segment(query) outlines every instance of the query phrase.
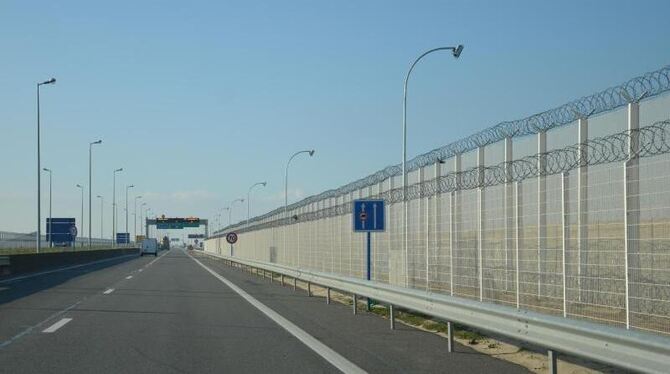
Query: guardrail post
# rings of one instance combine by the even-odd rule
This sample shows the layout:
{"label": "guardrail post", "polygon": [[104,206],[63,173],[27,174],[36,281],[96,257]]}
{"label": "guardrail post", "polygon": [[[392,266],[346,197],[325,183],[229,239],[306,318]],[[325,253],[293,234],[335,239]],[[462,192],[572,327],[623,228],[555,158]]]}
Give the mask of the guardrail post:
{"label": "guardrail post", "polygon": [[328,288],[326,290],[326,303],[329,304],[331,303],[331,290],[332,289]]}
{"label": "guardrail post", "polygon": [[353,314],[356,315],[357,313],[357,305],[358,301],[357,296],[358,295],[354,294],[352,296],[353,304],[352,302],[353,308]]}
{"label": "guardrail post", "polygon": [[388,307],[389,316],[390,324],[390,329],[393,330],[395,329],[395,314],[394,307],[391,303]]}
{"label": "guardrail post", "polygon": [[537,288],[537,297],[541,297],[542,271],[542,254],[546,247],[546,192],[546,131],[541,131],[537,134],[538,172],[538,187],[537,197],[538,201],[537,208]]}
{"label": "guardrail post", "polygon": [[311,297],[312,296],[311,289],[311,282],[307,282],[307,293],[308,297]]}
{"label": "guardrail post", "polygon": [[558,374],[557,361],[557,355],[558,355],[555,351],[551,350],[548,350],[548,365],[549,373],[552,374]]}
{"label": "guardrail post", "polygon": [[448,344],[447,349],[450,353],[454,351],[454,326],[453,322],[447,321],[447,342]]}
{"label": "guardrail post", "polygon": [[272,284],[274,281],[274,274],[271,270],[269,274],[270,278],[270,283]]}
{"label": "guardrail post", "polygon": [[282,288],[285,284],[284,280],[284,276],[282,273],[280,276],[280,281]]}

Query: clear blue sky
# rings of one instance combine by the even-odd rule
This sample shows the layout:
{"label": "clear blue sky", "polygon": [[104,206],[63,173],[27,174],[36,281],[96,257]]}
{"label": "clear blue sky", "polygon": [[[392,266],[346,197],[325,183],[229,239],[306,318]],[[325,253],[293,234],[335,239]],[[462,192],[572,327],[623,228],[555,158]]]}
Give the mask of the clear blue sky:
{"label": "clear blue sky", "polygon": [[[254,211],[257,215],[283,204],[283,166],[293,150],[316,148],[315,158],[296,160],[292,167],[291,200],[333,188],[400,161],[402,82],[410,61],[422,51],[437,46],[463,43],[466,49],[458,62],[446,55],[433,55],[418,66],[411,82],[409,112],[409,153],[411,157],[507,119],[522,118],[670,63],[670,41],[667,28],[668,1],[577,1],[549,2],[527,1],[243,1],[41,1],[3,1],[0,5],[0,151],[4,166],[0,179],[0,230],[34,232],[35,200],[35,83],[55,76],[59,82],[42,90],[43,166],[54,169],[54,216],[79,216],[79,193],[74,184],[87,182],[87,143],[102,137],[104,143],[94,150],[94,193],[106,196],[105,226],[109,228],[113,168],[124,167],[118,186],[132,183],[157,214],[209,216],[232,199],[244,196],[252,183],[267,179],[268,188],[256,190]],[[99,207],[94,205],[94,233],[98,232]],[[243,210],[238,204],[234,220],[241,219]]]}

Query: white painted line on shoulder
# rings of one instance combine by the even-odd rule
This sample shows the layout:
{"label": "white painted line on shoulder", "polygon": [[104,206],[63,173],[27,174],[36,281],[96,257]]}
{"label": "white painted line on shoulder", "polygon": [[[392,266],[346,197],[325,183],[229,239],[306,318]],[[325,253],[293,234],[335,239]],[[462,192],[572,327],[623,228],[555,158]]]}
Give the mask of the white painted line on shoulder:
{"label": "white painted line on shoulder", "polygon": [[61,320],[55,323],[41,332],[45,333],[52,333],[56,331],[72,320],[72,318],[62,318]]}
{"label": "white painted line on shoulder", "polygon": [[114,288],[110,288],[103,292],[103,294],[108,294],[112,293],[115,289]]}
{"label": "white painted line on shoulder", "polygon": [[188,254],[195,262],[215,277],[234,291],[248,302],[291,334],[312,350],[341,371],[345,373],[367,373],[362,369],[300,328],[250,295],[230,281],[214,271],[189,254]]}

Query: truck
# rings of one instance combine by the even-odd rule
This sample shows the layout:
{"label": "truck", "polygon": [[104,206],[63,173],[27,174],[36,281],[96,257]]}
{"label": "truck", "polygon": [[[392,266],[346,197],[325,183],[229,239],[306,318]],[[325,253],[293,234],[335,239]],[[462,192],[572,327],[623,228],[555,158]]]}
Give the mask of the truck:
{"label": "truck", "polygon": [[152,254],[157,257],[158,249],[158,243],[156,239],[154,238],[147,238],[142,240],[141,245],[141,251],[140,253],[142,257],[146,254]]}
{"label": "truck", "polygon": [[170,248],[170,238],[166,236],[164,236],[162,240],[161,249],[164,250],[169,250]]}

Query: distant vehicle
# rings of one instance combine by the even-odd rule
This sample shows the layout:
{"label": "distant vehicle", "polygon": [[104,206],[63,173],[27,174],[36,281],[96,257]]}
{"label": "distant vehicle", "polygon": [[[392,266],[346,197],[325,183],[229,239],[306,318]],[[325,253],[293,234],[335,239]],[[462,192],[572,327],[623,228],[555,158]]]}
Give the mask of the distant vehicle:
{"label": "distant vehicle", "polygon": [[157,256],[158,248],[158,243],[156,239],[154,238],[149,238],[147,239],[143,239],[141,245],[141,256],[144,256],[146,254],[154,254],[154,256]]}
{"label": "distant vehicle", "polygon": [[188,250],[193,250],[193,246],[189,244],[188,246]]}
{"label": "distant vehicle", "polygon": [[170,248],[170,238],[166,236],[164,236],[162,240],[161,247],[162,250],[169,250]]}

